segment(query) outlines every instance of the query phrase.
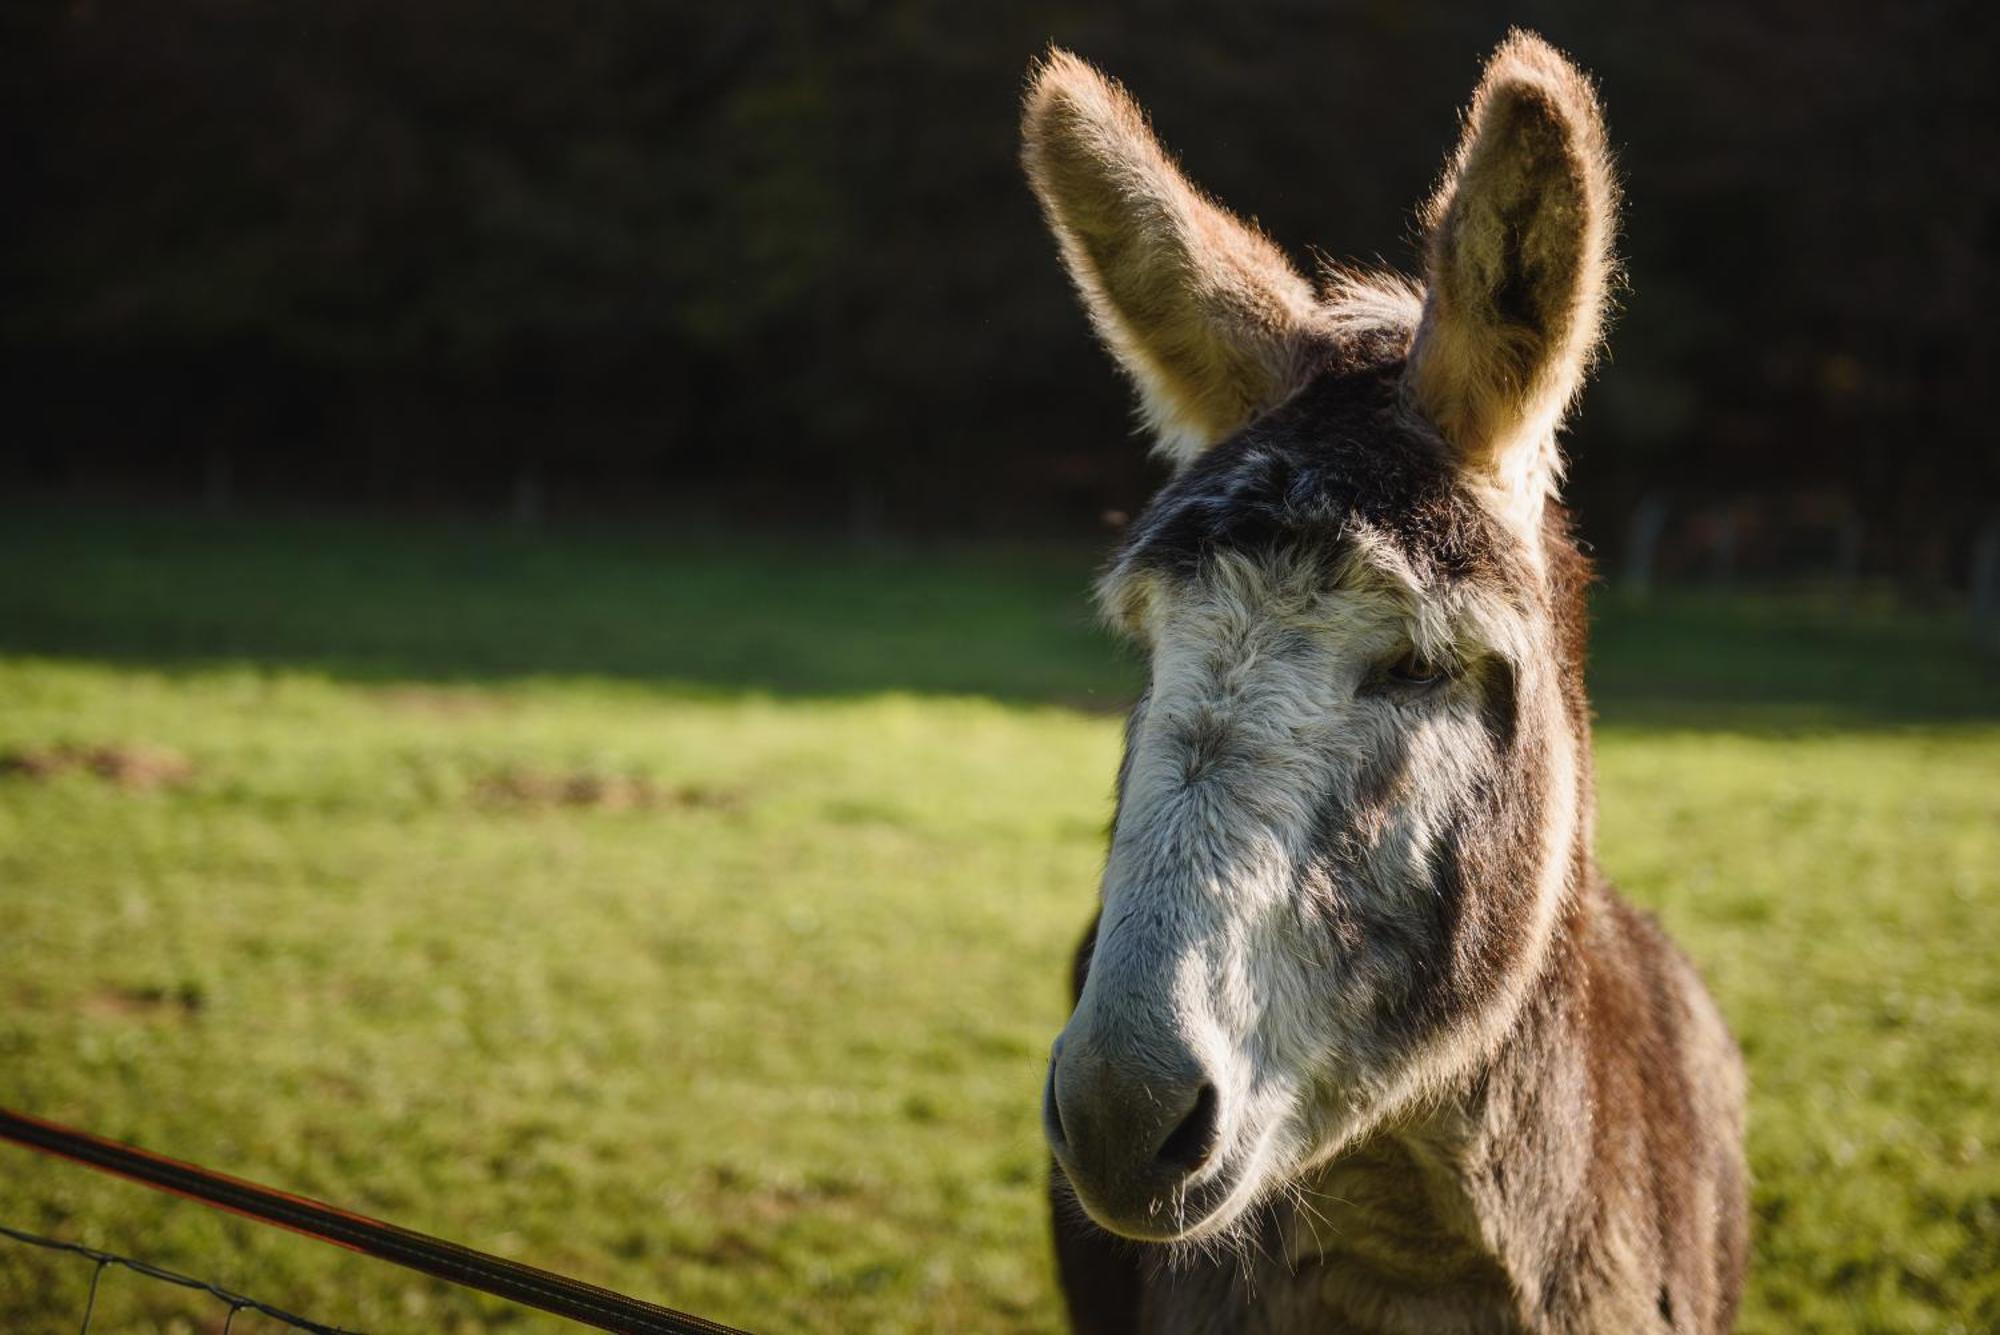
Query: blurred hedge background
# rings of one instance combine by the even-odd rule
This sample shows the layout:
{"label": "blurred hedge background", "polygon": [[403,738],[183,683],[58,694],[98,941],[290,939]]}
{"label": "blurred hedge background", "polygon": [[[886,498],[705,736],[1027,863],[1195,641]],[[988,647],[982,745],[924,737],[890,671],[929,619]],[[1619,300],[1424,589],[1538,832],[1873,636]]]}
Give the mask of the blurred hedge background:
{"label": "blurred hedge background", "polygon": [[0,482],[29,491],[201,497],[220,509],[277,501],[512,510],[524,518],[617,510],[902,534],[1083,532],[1140,503],[1155,477],[1131,437],[1126,397],[1070,299],[1015,165],[1015,101],[1028,59],[1052,38],[1126,79],[1198,181],[1267,227],[1293,253],[1411,265],[1413,208],[1431,186],[1482,58],[1511,21],[1538,28],[1600,77],[1628,185],[1626,309],[1575,432],[1573,494],[1599,547],[1618,556],[1638,540],[1664,573],[1801,568],[1888,577],[1906,588],[1963,587],[2000,486],[1991,397],[2000,199],[1994,8],[1968,2],[1488,6],[1472,3],[1062,3],[828,0],[779,6],[516,0],[156,0],[125,6],[74,0],[6,9],[0,327],[8,421]]}

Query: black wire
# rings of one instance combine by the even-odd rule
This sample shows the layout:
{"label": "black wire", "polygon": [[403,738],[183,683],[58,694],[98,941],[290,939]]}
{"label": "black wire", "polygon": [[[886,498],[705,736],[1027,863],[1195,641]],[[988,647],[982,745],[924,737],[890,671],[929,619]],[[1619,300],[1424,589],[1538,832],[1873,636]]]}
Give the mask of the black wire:
{"label": "black wire", "polygon": [[423,1273],[606,1330],[639,1335],[745,1335],[740,1330],[331,1206],[0,1107],[0,1138],[264,1222],[273,1224]]}
{"label": "black wire", "polygon": [[82,1327],[85,1333],[89,1328],[99,1281],[106,1266],[120,1266],[155,1280],[207,1293],[229,1305],[231,1321],[236,1310],[251,1310],[313,1335],[358,1335],[338,1327],[324,1325],[215,1285],[142,1260],[31,1233],[0,1224],[0,1234],[23,1244],[75,1254],[95,1263]]}
{"label": "black wire", "polygon": [[99,1258],[93,1269],[84,1312],[78,1335],[88,1335],[94,1312],[95,1301],[103,1272],[108,1262]]}

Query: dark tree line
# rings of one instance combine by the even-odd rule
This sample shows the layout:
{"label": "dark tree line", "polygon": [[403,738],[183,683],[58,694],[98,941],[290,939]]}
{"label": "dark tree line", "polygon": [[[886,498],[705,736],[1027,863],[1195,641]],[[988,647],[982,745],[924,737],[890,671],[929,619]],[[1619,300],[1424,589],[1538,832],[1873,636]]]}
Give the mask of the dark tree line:
{"label": "dark tree line", "polygon": [[[1196,178],[1299,254],[1412,263],[1411,218],[1453,136],[1456,112],[1505,21],[1469,0],[1414,5],[1148,0],[1111,6],[899,0],[707,6],[636,0],[272,0],[73,0],[0,17],[5,464],[15,484],[209,491],[218,499],[286,495],[360,503],[621,505],[917,530],[1078,528],[1140,499],[1150,482],[1118,386],[1070,300],[1015,166],[1015,100],[1027,59],[1053,37],[1126,79]],[[2000,241],[2000,132],[1994,10],[1978,3],[1823,4],[1696,0],[1668,6],[1531,3],[1509,17],[1540,29],[1601,78],[1627,182],[1627,307],[1574,435],[1574,493],[1609,545],[1640,498],[1865,533],[1869,565],[1920,578],[1953,568],[2000,493],[1990,393]]]}

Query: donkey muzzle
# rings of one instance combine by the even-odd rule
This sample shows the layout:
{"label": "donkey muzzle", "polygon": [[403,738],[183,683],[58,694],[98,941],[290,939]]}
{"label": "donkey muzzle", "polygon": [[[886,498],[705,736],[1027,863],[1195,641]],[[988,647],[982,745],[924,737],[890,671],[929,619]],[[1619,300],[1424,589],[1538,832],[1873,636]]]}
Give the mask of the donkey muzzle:
{"label": "donkey muzzle", "polygon": [[1044,1131],[1056,1160],[1087,1211],[1102,1225],[1125,1236],[1147,1240],[1170,1240],[1208,1212],[1192,1182],[1216,1153],[1221,1123],[1220,1094],[1196,1054],[1177,1045],[1153,1045],[1143,1049],[1108,1050],[1109,1044],[1065,1033],[1052,1053],[1043,1106]]}

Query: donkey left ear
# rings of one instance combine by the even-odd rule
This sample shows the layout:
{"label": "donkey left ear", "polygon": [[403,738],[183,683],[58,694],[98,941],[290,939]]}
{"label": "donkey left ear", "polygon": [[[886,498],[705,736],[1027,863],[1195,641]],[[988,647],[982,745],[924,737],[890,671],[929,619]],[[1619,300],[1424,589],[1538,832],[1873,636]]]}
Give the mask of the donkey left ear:
{"label": "donkey left ear", "polygon": [[1461,143],[1440,188],[1425,210],[1427,296],[1407,375],[1413,399],[1473,469],[1484,471],[1527,508],[1537,511],[1560,471],[1553,436],[1596,351],[1615,266],[1611,251],[1618,197],[1599,106],[1589,80],[1539,37],[1516,30],[1491,58],[1471,105]]}
{"label": "donkey left ear", "polygon": [[1066,51],[1055,49],[1032,72],[1023,113],[1023,165],[1098,333],[1139,389],[1143,413],[1157,434],[1159,451],[1181,466],[1299,388],[1309,366],[1317,304],[1313,288],[1261,232],[1209,199],[1189,183],[1154,137],[1143,114],[1121,87]]}

